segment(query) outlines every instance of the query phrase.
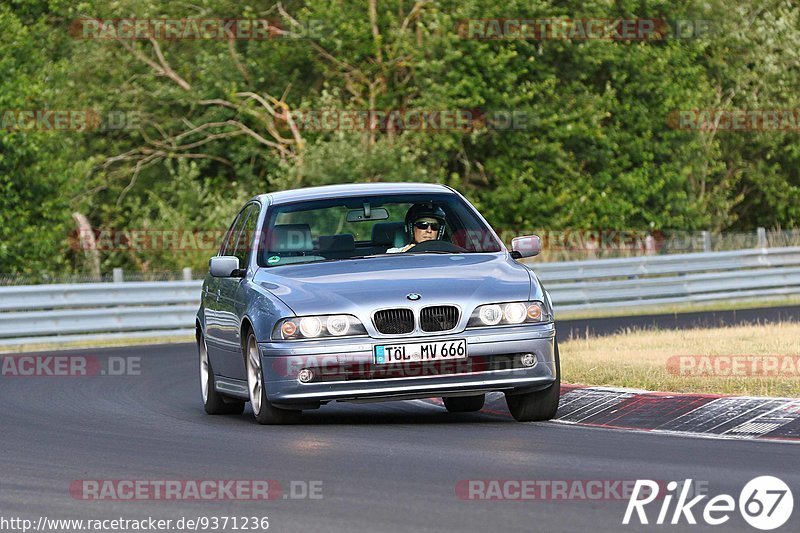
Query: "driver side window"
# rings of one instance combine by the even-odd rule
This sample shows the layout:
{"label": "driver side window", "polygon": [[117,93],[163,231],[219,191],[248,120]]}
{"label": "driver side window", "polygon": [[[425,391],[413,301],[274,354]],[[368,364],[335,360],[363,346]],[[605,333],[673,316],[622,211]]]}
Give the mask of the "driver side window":
{"label": "driver side window", "polygon": [[239,260],[240,268],[246,268],[256,231],[256,227],[261,207],[257,204],[249,204],[241,213],[240,218],[243,222],[235,246],[231,255],[236,256]]}
{"label": "driver side window", "polygon": [[244,223],[243,210],[236,217],[230,227],[220,248],[218,255],[224,256],[227,255],[232,255],[238,236]]}

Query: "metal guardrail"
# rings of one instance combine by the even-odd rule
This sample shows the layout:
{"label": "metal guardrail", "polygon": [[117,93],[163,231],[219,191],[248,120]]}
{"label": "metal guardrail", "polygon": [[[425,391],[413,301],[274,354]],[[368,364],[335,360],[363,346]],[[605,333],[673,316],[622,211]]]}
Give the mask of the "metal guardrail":
{"label": "metal guardrail", "polygon": [[[199,304],[199,293],[202,283],[199,279],[190,281],[98,283],[19,286],[0,287],[0,311],[28,311],[40,309],[62,309],[99,308],[111,306],[121,306],[183,304]],[[4,320],[0,320],[0,331],[2,331]]]}
{"label": "metal guardrail", "polygon": [[734,299],[800,294],[800,247],[785,248],[769,248],[720,252],[580,261],[571,261],[559,263],[529,263],[549,292],[557,311],[565,311]]}
{"label": "metal guardrail", "polygon": [[665,255],[648,255],[632,258],[624,258],[543,263],[528,260],[527,264],[532,267],[543,281],[555,282],[560,281],[574,281],[578,278],[583,279],[618,278],[632,276],[698,272],[716,270],[723,270],[800,265],[800,247],[749,249],[732,251]]}
{"label": "metal guardrail", "polygon": [[787,247],[676,255],[552,263],[528,263],[548,290],[557,310],[565,311],[720,300],[765,296],[800,294],[800,247]]}
{"label": "metal guardrail", "polygon": [[[600,260],[553,263],[528,262],[549,292],[557,311],[620,307],[793,294],[800,294],[800,247],[792,247]],[[100,339],[127,338],[168,338],[192,335],[195,314],[199,303],[201,280],[186,281],[91,283],[0,287],[0,346],[40,343],[89,342]]]}
{"label": "metal guardrail", "polygon": [[0,287],[0,346],[43,343],[89,342],[93,340],[121,338],[173,338],[193,335],[195,318],[199,302],[202,280],[184,281],[87,283]]}

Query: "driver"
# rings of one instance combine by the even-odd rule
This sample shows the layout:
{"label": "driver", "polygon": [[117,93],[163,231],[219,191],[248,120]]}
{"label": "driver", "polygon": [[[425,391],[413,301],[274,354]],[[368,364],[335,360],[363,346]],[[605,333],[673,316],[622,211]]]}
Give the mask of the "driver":
{"label": "driver", "polygon": [[407,212],[405,218],[405,227],[407,235],[410,241],[406,246],[399,248],[391,248],[387,249],[386,253],[394,253],[405,252],[421,242],[441,239],[444,232],[445,213],[441,208],[432,204],[414,204]]}

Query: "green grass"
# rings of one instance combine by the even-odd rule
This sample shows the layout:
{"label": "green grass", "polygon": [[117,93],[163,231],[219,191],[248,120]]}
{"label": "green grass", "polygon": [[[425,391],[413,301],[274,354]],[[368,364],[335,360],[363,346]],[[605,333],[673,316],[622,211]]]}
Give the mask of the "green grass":
{"label": "green grass", "polygon": [[779,323],[707,329],[675,330],[632,330],[611,336],[578,338],[559,344],[564,382],[587,385],[626,387],[658,391],[727,394],[753,396],[800,397],[800,368],[796,366],[781,375],[763,376],[749,376],[742,372],[737,375],[727,375],[715,370],[680,375],[675,364],[681,356],[699,356],[707,359],[720,356],[753,356],[763,361],[763,356],[800,356],[800,323]]}

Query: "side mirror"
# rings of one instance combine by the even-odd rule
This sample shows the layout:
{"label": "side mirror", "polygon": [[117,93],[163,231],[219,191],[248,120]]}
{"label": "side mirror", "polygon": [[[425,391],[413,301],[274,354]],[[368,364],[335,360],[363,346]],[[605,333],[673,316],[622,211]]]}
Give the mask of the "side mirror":
{"label": "side mirror", "polygon": [[512,239],[512,258],[517,259],[528,257],[532,257],[538,255],[541,249],[541,243],[540,238],[536,235],[526,236],[516,237]]}
{"label": "side mirror", "polygon": [[209,269],[212,276],[217,277],[241,277],[241,272],[239,269],[239,259],[234,256],[213,256],[209,262]]}

